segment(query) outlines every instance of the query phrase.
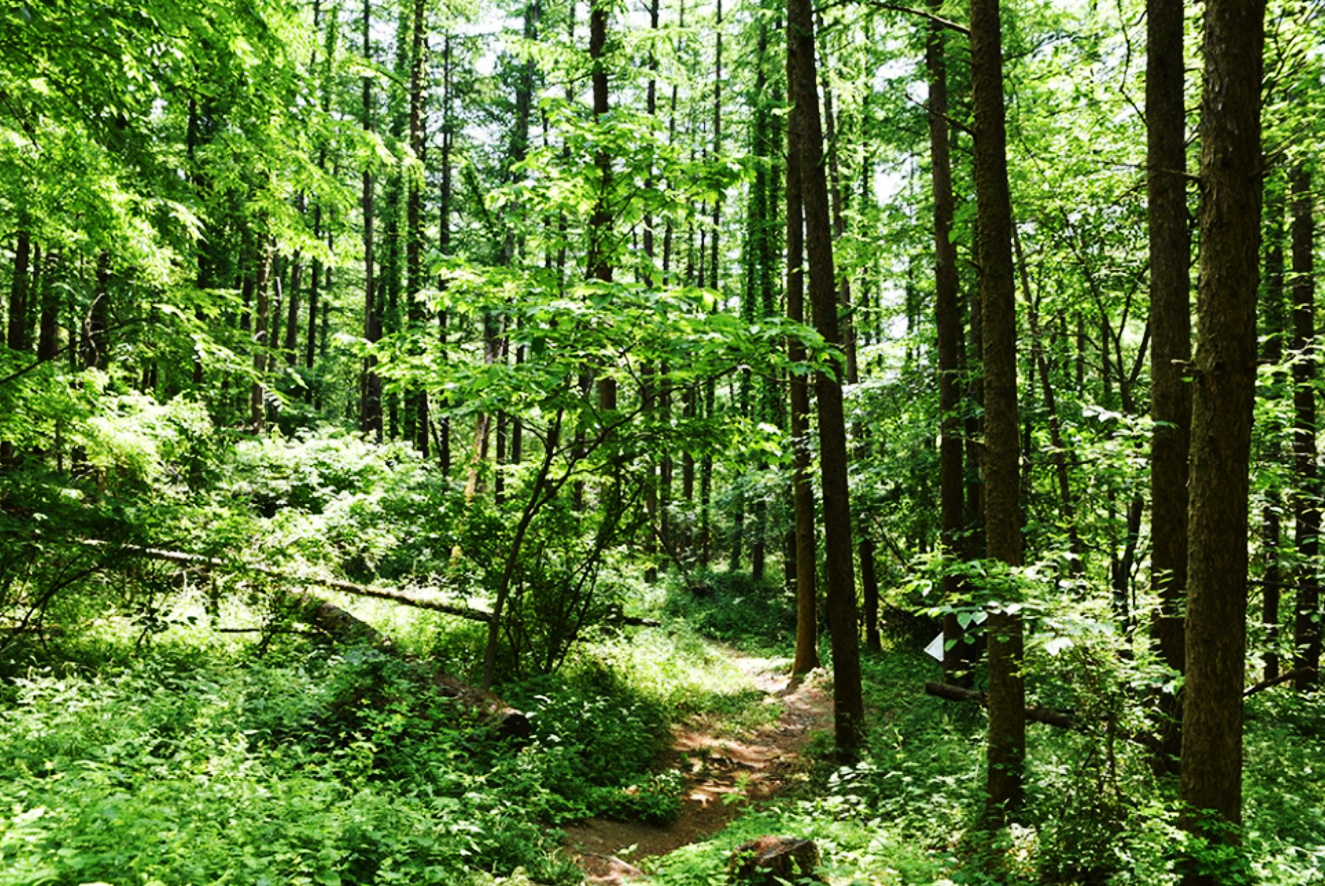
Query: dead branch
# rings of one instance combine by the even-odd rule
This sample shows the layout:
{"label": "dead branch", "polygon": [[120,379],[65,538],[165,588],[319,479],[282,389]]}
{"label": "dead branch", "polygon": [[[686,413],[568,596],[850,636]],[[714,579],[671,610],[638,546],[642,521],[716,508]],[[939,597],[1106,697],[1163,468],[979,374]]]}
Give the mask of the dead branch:
{"label": "dead branch", "polygon": [[117,545],[97,540],[83,540],[83,544],[96,547],[114,548],[137,557],[186,565],[198,565],[229,572],[251,572],[294,584],[310,584],[360,596],[388,600],[410,606],[437,611],[474,621],[490,622],[492,615],[487,611],[427,598],[418,597],[396,591],[385,590],[333,579],[289,574],[273,568],[249,564],[240,565],[229,561],[197,554],[131,545]]}
{"label": "dead branch", "polygon": [[[1025,715],[1027,720],[1070,730],[1082,731],[1083,727],[1072,714],[1048,708],[1027,705],[1025,709]],[[925,686],[925,693],[949,700],[963,702],[973,702],[985,707],[988,698],[985,693],[934,681],[926,681]]]}
{"label": "dead branch", "polygon": [[1243,695],[1244,699],[1270,688],[1295,679],[1300,676],[1316,673],[1316,668],[1305,666],[1280,675],[1272,679],[1262,681],[1244,690]]}

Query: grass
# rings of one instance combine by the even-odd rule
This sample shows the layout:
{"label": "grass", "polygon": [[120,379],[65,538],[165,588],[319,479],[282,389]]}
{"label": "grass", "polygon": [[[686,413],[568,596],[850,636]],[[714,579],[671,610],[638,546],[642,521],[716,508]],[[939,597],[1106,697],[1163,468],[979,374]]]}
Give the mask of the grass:
{"label": "grass", "polygon": [[[579,644],[559,674],[505,683],[500,692],[530,715],[535,734],[523,745],[504,744],[459,706],[434,694],[419,667],[367,650],[343,649],[284,634],[261,646],[254,636],[214,633],[195,607],[173,613],[154,634],[133,618],[97,618],[83,634],[48,638],[48,646],[10,647],[0,704],[0,885],[259,883],[284,884],[576,884],[580,876],[557,848],[557,825],[595,814],[665,823],[677,810],[680,774],[655,769],[670,726],[686,718],[701,717],[719,734],[741,735],[777,716],[726,649],[784,653],[767,611],[776,593],[728,576],[699,598],[686,588],[653,602],[663,628],[604,629]],[[1100,732],[1084,735],[1030,726],[1027,806],[1020,823],[990,839],[981,830],[985,719],[980,708],[928,698],[921,688],[937,666],[900,637],[862,662],[869,721],[868,752],[851,768],[828,763],[827,745],[809,747],[809,783],[772,804],[748,809],[726,831],[653,862],[659,886],[704,886],[721,880],[729,852],[743,841],[770,833],[812,838],[823,851],[825,875],[834,886],[965,884],[1175,884],[1181,841],[1171,787],[1155,784],[1140,747]],[[1307,886],[1325,884],[1325,768],[1319,764],[1325,700],[1280,688],[1255,696],[1247,705],[1244,852],[1229,883]],[[481,626],[373,601],[345,601],[417,657],[463,672],[482,642]],[[262,614],[232,597],[223,624],[257,624]],[[1222,863],[1216,851],[1185,845],[1210,863]]]}

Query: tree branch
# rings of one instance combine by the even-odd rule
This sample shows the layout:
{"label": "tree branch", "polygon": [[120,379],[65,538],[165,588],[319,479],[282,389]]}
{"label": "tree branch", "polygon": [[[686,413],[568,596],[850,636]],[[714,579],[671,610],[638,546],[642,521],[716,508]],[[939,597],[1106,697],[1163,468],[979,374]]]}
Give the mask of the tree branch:
{"label": "tree branch", "polygon": [[884,2],[884,0],[835,0],[815,7],[819,12],[840,6],[849,5],[861,5],[876,9],[898,12],[927,20],[947,30],[951,30],[964,36],[970,37],[970,30],[968,26],[941,17],[923,10],[899,4]]}
{"label": "tree branch", "polygon": [[[1028,705],[1024,708],[1027,720],[1074,731],[1083,731],[1083,727],[1072,714],[1047,708]],[[949,700],[963,702],[973,702],[984,706],[988,705],[986,693],[928,680],[925,684],[925,693]]]}

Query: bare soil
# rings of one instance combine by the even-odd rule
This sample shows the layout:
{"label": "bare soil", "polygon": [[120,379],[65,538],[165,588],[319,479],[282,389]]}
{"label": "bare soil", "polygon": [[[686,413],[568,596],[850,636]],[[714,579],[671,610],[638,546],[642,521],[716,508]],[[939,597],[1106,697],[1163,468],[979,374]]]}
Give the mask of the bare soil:
{"label": "bare soil", "polygon": [[674,731],[671,746],[660,766],[684,772],[687,781],[680,818],[666,826],[594,818],[565,827],[565,843],[591,884],[619,884],[645,876],[635,865],[645,859],[660,856],[718,832],[750,805],[766,801],[804,777],[805,766],[800,755],[814,733],[832,730],[832,697],[825,672],[817,671],[800,681],[789,680],[790,660],[757,658],[730,651],[731,658],[747,676],[749,684],[764,694],[763,704],[771,707],[766,718],[750,728],[735,731],[719,716],[708,714],[694,717]]}

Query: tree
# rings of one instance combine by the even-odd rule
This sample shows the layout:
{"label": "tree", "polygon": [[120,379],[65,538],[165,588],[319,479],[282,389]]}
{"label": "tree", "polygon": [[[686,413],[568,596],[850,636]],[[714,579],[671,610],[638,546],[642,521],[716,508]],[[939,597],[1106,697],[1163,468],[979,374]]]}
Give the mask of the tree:
{"label": "tree", "polygon": [[[1021,565],[1020,484],[1017,399],[1015,284],[1012,257],[1012,218],[1008,179],[1003,89],[1001,25],[998,0],[971,0],[970,17],[978,239],[983,322],[983,354],[986,458],[985,509],[988,556],[1014,568]],[[1022,801],[1025,746],[1025,691],[1022,670],[1022,623],[1010,600],[997,600],[988,620],[989,724],[986,812],[991,826],[999,827],[1015,816]]]}
{"label": "tree", "polygon": [[1321,525],[1316,459],[1317,414],[1316,407],[1316,371],[1313,257],[1314,249],[1313,198],[1310,172],[1298,165],[1291,174],[1292,218],[1291,238],[1292,246],[1293,337],[1292,348],[1296,355],[1293,365],[1293,398],[1294,410],[1293,445],[1295,484],[1293,507],[1295,523],[1295,543],[1301,560],[1296,579],[1297,588],[1294,640],[1294,687],[1301,692],[1320,684],[1318,672],[1321,654],[1320,597],[1317,558]]}
{"label": "tree", "polygon": [[[945,555],[956,558],[969,547],[962,542],[965,526],[961,412],[961,362],[960,358],[961,318],[956,248],[953,240],[954,202],[949,141],[947,71],[944,26],[931,21],[926,42],[926,62],[929,85],[929,132],[934,210],[935,327],[936,325],[940,422],[940,518]],[[971,681],[962,628],[955,613],[947,613],[943,619],[944,647],[943,666],[945,682],[969,687]],[[943,599],[955,601],[962,587],[956,570],[947,570],[943,579]],[[930,5],[938,13],[941,3],[935,0]]]}
{"label": "tree", "polygon": [[[375,274],[375,190],[371,159],[366,159],[362,171],[361,204],[363,230],[364,270],[363,337],[370,345],[380,340],[382,331]],[[377,357],[371,354],[365,358],[361,378],[359,423],[361,432],[372,436],[380,442],[383,438],[382,385],[377,370]],[[362,78],[361,124],[365,134],[371,134],[374,130],[371,76],[366,73]],[[371,64],[372,52],[371,36],[372,20],[370,0],[364,0],[361,23],[362,53],[365,63]]]}
{"label": "tree", "polygon": [[[1256,310],[1262,189],[1261,185],[1260,100],[1265,5],[1259,0],[1212,0],[1207,4],[1201,125],[1201,253],[1192,419],[1187,616],[1181,776],[1184,828],[1214,842],[1236,841],[1241,817],[1243,694],[1246,606],[1249,450],[1256,367]],[[1220,878],[1193,865],[1183,877],[1187,886],[1218,883]]]}
{"label": "tree", "polygon": [[[814,498],[811,474],[812,466],[809,435],[810,400],[808,379],[801,373],[794,373],[789,380],[789,423],[792,452],[792,496],[794,527],[793,548],[797,610],[795,652],[792,669],[793,676],[805,675],[819,666],[817,608],[818,604]],[[786,200],[787,207],[786,266],[787,313],[792,322],[804,323],[804,213],[801,198],[800,157],[796,150],[788,150]],[[805,347],[799,339],[793,337],[788,339],[788,358],[794,365],[805,361]]]}
{"label": "tree", "polygon": [[[847,475],[848,458],[842,388],[842,364],[819,369],[814,382],[819,426],[820,470],[823,497],[828,619],[832,642],[835,730],[838,752],[850,758],[858,752],[863,738],[864,717],[858,643],[855,581],[852,557],[852,532]],[[830,346],[840,344],[834,274],[832,232],[817,89],[813,10],[808,0],[788,0],[787,18],[789,95],[793,102],[790,122],[791,152],[797,155],[805,220],[805,244],[808,273],[808,289],[815,328]]]}
{"label": "tree", "polygon": [[[1151,524],[1164,530],[1152,532],[1151,582],[1159,594],[1159,609],[1151,623],[1151,636],[1158,656],[1171,671],[1181,673],[1184,665],[1184,639],[1181,603],[1185,594],[1187,563],[1187,466],[1191,416],[1191,388],[1186,379],[1190,357],[1190,240],[1186,194],[1185,155],[1186,147],[1183,54],[1184,4],[1179,0],[1149,0],[1147,20],[1147,188],[1149,223],[1151,362],[1151,414],[1156,423],[1151,442]],[[1159,693],[1158,741],[1154,757],[1155,770],[1176,775],[1181,743],[1181,703],[1175,691]]]}

